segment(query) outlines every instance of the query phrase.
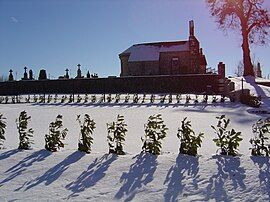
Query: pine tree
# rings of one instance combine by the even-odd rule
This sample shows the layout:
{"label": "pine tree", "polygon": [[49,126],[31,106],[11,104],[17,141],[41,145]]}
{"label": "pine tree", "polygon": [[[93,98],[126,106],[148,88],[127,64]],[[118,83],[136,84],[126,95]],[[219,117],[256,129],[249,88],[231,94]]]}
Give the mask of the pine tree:
{"label": "pine tree", "polygon": [[107,123],[107,127],[108,133],[107,139],[109,147],[109,153],[114,153],[120,155],[124,155],[125,153],[123,149],[123,144],[125,140],[125,136],[128,130],[127,129],[127,125],[124,121],[124,116],[120,115],[117,116],[117,122]]}
{"label": "pine tree", "polygon": [[239,143],[243,140],[241,137],[241,132],[237,132],[233,129],[229,130],[227,130],[227,128],[230,122],[230,119],[226,119],[225,115],[223,115],[219,117],[215,117],[218,119],[218,123],[216,127],[212,126],[211,126],[215,131],[218,137],[213,139],[213,140],[218,147],[219,147],[221,151],[220,154],[223,155],[227,155],[236,156],[238,152]]}
{"label": "pine tree", "polygon": [[7,118],[3,117],[3,114],[0,114],[0,149],[2,149],[3,141],[4,143],[5,138],[4,133],[5,135],[6,124],[5,119]]}
{"label": "pine tree", "polygon": [[84,120],[83,124],[80,118],[80,115],[77,116],[77,121],[79,122],[80,128],[80,137],[78,145],[78,150],[83,152],[90,153],[91,151],[91,146],[93,143],[93,139],[92,135],[95,128],[95,123],[93,119],[92,120],[88,114],[85,114],[84,119]]}
{"label": "pine tree", "polygon": [[145,126],[145,134],[144,138],[141,138],[142,142],[143,142],[142,151],[144,152],[148,152],[155,155],[160,155],[161,153],[162,144],[161,141],[162,140],[166,137],[166,132],[168,129],[164,123],[164,122],[162,119],[161,114],[157,114],[157,115],[150,116],[146,125]]}
{"label": "pine tree", "polygon": [[53,152],[55,152],[62,147],[64,147],[64,143],[61,141],[64,140],[67,134],[68,129],[66,128],[63,129],[62,115],[58,115],[55,122],[51,122],[49,125],[49,134],[46,134],[45,137],[45,148],[50,151]]}
{"label": "pine tree", "polygon": [[34,131],[32,128],[28,129],[27,130],[29,120],[30,122],[31,116],[27,116],[27,115],[26,111],[22,111],[20,114],[18,119],[16,119],[17,127],[19,135],[19,145],[18,149],[29,149],[31,148],[31,144],[33,144],[33,139],[32,141]]}
{"label": "pine tree", "polygon": [[181,128],[178,128],[178,131],[177,136],[180,140],[181,144],[180,145],[180,150],[179,148],[180,153],[195,156],[197,155],[197,150],[200,146],[201,148],[202,139],[204,135],[203,133],[199,133],[199,134],[200,135],[196,136],[194,131],[191,126],[191,122],[189,121],[187,121],[187,117],[182,120],[181,122]]}

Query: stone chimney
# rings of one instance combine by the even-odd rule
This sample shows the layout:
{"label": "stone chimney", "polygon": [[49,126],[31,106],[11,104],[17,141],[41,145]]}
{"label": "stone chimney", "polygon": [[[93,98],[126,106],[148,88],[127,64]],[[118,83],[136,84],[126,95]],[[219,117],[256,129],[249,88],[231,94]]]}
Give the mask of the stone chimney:
{"label": "stone chimney", "polygon": [[223,62],[219,62],[218,67],[218,74],[223,78],[225,78],[225,64]]}
{"label": "stone chimney", "polygon": [[189,32],[190,36],[194,36],[194,21],[192,20],[190,21],[189,22]]}

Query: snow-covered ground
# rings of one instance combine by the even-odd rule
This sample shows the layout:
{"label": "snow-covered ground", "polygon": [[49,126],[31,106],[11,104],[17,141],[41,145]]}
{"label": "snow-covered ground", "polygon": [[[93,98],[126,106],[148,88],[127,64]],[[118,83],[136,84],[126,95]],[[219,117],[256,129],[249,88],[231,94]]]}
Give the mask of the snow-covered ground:
{"label": "snow-covered ground", "polygon": [[[181,103],[177,104],[161,104],[157,102],[153,104],[132,104],[130,100],[129,104],[123,104],[123,97],[120,104],[74,104],[39,104],[35,103],[21,104],[0,104],[1,111],[7,119],[6,141],[4,143],[5,149],[0,150],[0,201],[59,201],[63,200],[82,201],[175,201],[265,201],[270,201],[270,159],[265,157],[251,157],[249,140],[252,136],[251,126],[260,118],[266,118],[270,116],[270,88],[245,83],[245,87],[262,96],[263,102],[261,109],[253,109],[242,104],[229,102],[212,104],[210,98],[208,103],[190,104]],[[236,157],[226,157],[215,154],[217,149],[212,140],[215,136],[214,131],[210,126],[218,123],[215,117],[224,114],[231,119],[230,127],[242,132],[243,140],[240,145],[240,155]],[[161,114],[169,130],[162,146],[162,155],[156,157],[148,154],[140,154],[142,143],[140,138],[144,135],[144,126],[149,116],[157,113]],[[196,132],[204,132],[205,136],[198,157],[192,157],[178,154],[179,144],[176,134],[181,120],[187,116]],[[107,134],[106,123],[116,120],[117,114],[124,115],[128,128],[124,150],[128,153],[123,156],[109,155],[106,138]],[[44,150],[44,136],[48,131],[49,123],[53,121],[58,114],[62,114],[64,126],[69,129],[65,147],[58,152],[52,153]],[[79,126],[76,120],[76,115],[89,113],[96,123],[96,128],[94,132],[94,142],[91,154],[85,154],[77,151]],[[34,142],[33,149],[25,151],[18,150],[18,135],[15,120],[23,109],[32,117],[29,126],[34,129]],[[236,81],[236,87],[241,85]],[[234,80],[241,80],[239,77]],[[264,113],[260,113],[263,108]]]}

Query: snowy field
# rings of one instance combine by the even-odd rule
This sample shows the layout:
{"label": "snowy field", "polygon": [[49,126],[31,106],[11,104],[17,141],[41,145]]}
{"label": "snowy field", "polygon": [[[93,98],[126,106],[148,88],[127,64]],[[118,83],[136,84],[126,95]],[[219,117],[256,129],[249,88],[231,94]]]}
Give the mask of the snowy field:
{"label": "snowy field", "polygon": [[[265,157],[252,157],[249,150],[250,146],[249,140],[253,135],[250,127],[259,119],[270,117],[270,88],[248,83],[244,85],[255,94],[262,95],[263,103],[260,109],[254,109],[238,103],[232,103],[227,100],[223,103],[211,103],[211,96],[208,103],[194,104],[192,100],[190,104],[181,103],[176,105],[174,99],[173,104],[146,103],[142,104],[123,104],[123,98],[119,104],[78,104],[42,103],[0,104],[1,111],[7,119],[6,141],[4,143],[5,149],[0,150],[0,201],[60,201],[64,200],[77,201],[270,201],[270,159]],[[217,121],[215,117],[224,114],[231,119],[230,127],[242,132],[243,140],[240,144],[239,157],[228,157],[217,155],[217,148],[212,140],[216,136],[210,125],[216,125]],[[169,130],[162,146],[162,155],[156,157],[148,154],[141,154],[142,143],[140,138],[144,135],[144,125],[150,115],[160,113]],[[178,154],[179,144],[176,134],[181,120],[187,116],[196,132],[204,132],[205,136],[197,158]],[[106,124],[116,120],[118,114],[124,115],[128,128],[124,149],[128,155],[120,156],[108,154],[108,147],[106,139],[107,133]],[[63,114],[63,125],[69,129],[65,144],[65,148],[53,153],[44,150],[44,136],[48,131],[49,123],[53,121],[58,114]],[[89,113],[96,123],[96,128],[94,132],[94,142],[91,154],[85,154],[77,151],[79,125],[76,121],[77,115]],[[31,117],[30,127],[34,128],[34,143],[32,150],[22,151],[17,149],[19,143],[15,120],[24,109]],[[236,87],[240,88],[240,78],[236,79]]]}

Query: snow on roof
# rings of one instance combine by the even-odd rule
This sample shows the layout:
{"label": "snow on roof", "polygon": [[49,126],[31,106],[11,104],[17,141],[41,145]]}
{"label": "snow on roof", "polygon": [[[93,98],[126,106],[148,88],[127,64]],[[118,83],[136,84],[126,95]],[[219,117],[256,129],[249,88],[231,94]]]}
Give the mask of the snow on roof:
{"label": "snow on roof", "polygon": [[159,56],[161,52],[168,52],[185,51],[189,51],[189,45],[188,41],[177,41],[173,42],[161,42],[153,43],[137,44],[132,46],[123,52],[122,54],[130,54],[129,60],[130,62],[135,61],[157,61],[159,60]]}

